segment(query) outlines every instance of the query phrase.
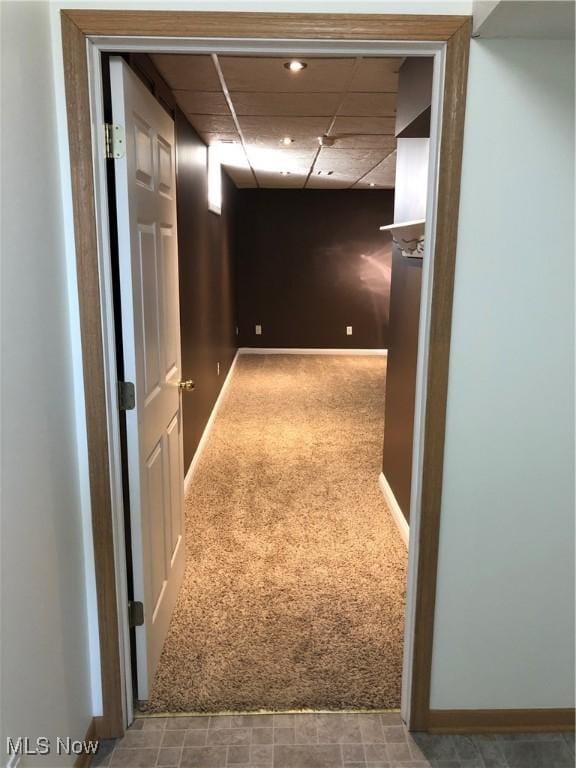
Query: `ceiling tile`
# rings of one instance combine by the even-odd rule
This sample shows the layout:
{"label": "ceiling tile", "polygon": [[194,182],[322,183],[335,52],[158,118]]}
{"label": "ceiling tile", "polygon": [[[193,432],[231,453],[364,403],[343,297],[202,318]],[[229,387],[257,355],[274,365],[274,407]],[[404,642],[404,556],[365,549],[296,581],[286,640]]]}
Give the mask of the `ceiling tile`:
{"label": "ceiling tile", "polygon": [[339,116],[364,116],[377,117],[394,116],[396,109],[396,94],[392,93],[349,93],[343,100],[342,104],[338,112]]}
{"label": "ceiling tile", "polygon": [[236,143],[232,144],[224,144],[220,145],[220,155],[222,164],[227,165],[231,165],[239,167],[248,167],[248,159],[244,148],[241,143]]}
{"label": "ceiling tile", "polygon": [[276,173],[272,173],[265,171],[259,171],[256,173],[260,187],[265,188],[302,188],[306,185],[307,174],[291,174],[288,176],[281,176]]}
{"label": "ceiling tile", "polygon": [[253,173],[249,167],[243,168],[232,166],[225,166],[225,170],[237,187],[242,188],[253,188],[257,186]]}
{"label": "ceiling tile", "polygon": [[342,150],[332,147],[330,148],[322,148],[315,165],[315,170],[332,170],[336,173],[343,173],[352,175],[356,172],[356,178],[370,170],[383,160],[384,154],[383,150],[360,150],[356,149],[352,150]]}
{"label": "ceiling tile", "polygon": [[396,140],[393,136],[387,135],[354,135],[348,136],[339,134],[335,140],[334,148],[343,149],[381,149],[390,152],[396,148]]}
{"label": "ceiling tile", "polygon": [[234,182],[243,186],[257,186],[250,166],[243,147],[239,142],[238,144],[222,145],[220,155],[221,164]]}
{"label": "ceiling tile", "polygon": [[306,147],[318,147],[318,136],[323,135],[330,127],[331,117],[304,117],[242,116],[238,118],[244,137],[249,144],[277,146],[284,137],[291,137],[294,141],[292,147],[296,149]]}
{"label": "ceiling tile", "polygon": [[174,91],[174,95],[178,103],[183,111],[188,114],[221,115],[230,115],[230,111],[224,95],[222,93],[199,91]]}
{"label": "ceiling tile", "polygon": [[[229,91],[241,92],[281,93],[300,92],[328,92],[339,93],[348,81],[354,69],[355,58],[307,58],[286,56],[279,58],[219,56],[220,65]],[[297,73],[290,72],[283,65],[293,58],[297,58],[307,64],[305,69]]]}
{"label": "ceiling tile", "polygon": [[210,56],[206,55],[172,54],[153,54],[151,58],[168,85],[174,90],[180,90],[221,91],[220,81]]}
{"label": "ceiling tile", "polygon": [[404,59],[402,58],[363,58],[359,62],[354,74],[349,90],[355,92],[389,92],[396,93],[398,80],[398,71]]}
{"label": "ceiling tile", "polygon": [[350,176],[337,174],[336,173],[330,176],[320,175],[311,175],[306,185],[306,188],[315,189],[323,189],[327,188],[336,189],[346,189],[351,187],[353,183],[353,179],[351,182]]}
{"label": "ceiling tile", "polygon": [[208,134],[223,133],[236,133],[236,129],[234,121],[231,116],[205,115],[187,114],[187,118],[195,129],[199,133],[204,137]]}
{"label": "ceiling tile", "polygon": [[236,132],[203,132],[202,137],[208,145],[214,144],[222,142],[226,143],[230,143],[234,142],[240,144],[241,140],[239,134]]}
{"label": "ceiling tile", "polygon": [[287,116],[333,116],[338,106],[340,98],[339,94],[333,93],[257,93],[231,92],[230,94],[236,114],[240,116],[254,115]]}
{"label": "ceiling tile", "polygon": [[333,172],[330,176],[326,175],[325,179],[331,179],[330,186],[335,186],[337,182],[341,182],[344,186],[352,186],[365,174],[371,171],[373,167],[383,160],[383,150],[341,150],[333,148],[322,148],[314,166],[313,172],[311,176],[309,186],[318,186],[321,182],[316,180],[324,178],[324,174],[318,175],[318,171]]}
{"label": "ceiling tile", "polygon": [[354,133],[369,134],[384,134],[395,137],[395,117],[372,117],[368,116],[360,117],[344,117],[338,116],[335,121],[330,134]]}
{"label": "ceiling tile", "polygon": [[[314,188],[368,187],[371,181],[382,187],[394,186],[395,108],[398,70],[402,60],[398,58],[306,58],[307,68],[295,76],[282,66],[289,57],[256,57],[222,56],[219,60],[236,113],[248,155],[261,185],[268,187],[303,187],[313,162],[316,166],[307,186]],[[192,124],[207,144],[224,142],[225,168],[237,186],[254,187],[256,182],[243,150],[242,141],[220,85],[211,57],[173,54],[158,54],[153,57],[156,65],[174,91],[176,99]],[[336,140],[334,146],[318,149],[318,137],[329,132]],[[280,142],[286,135],[295,140],[287,149]],[[317,171],[332,171],[332,175],[318,175]],[[289,175],[280,175],[281,170],[289,171]],[[347,87],[351,90],[342,96]]]}
{"label": "ceiling tile", "polygon": [[257,173],[264,172],[274,172],[278,174],[282,171],[288,171],[293,174],[307,175],[316,154],[316,149],[306,150],[278,149],[256,147],[252,145],[247,145],[246,150],[251,165]]}
{"label": "ceiling tile", "polygon": [[372,182],[376,187],[385,188],[392,188],[395,184],[396,158],[396,152],[393,152],[387,157],[375,168],[361,179],[356,186],[359,187],[369,187]]}

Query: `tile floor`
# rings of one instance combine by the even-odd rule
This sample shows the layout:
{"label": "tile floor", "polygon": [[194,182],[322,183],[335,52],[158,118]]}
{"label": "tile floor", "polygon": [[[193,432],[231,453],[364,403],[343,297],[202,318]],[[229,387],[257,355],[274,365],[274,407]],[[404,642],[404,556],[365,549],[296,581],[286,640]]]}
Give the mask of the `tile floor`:
{"label": "tile floor", "polygon": [[102,742],[99,752],[92,762],[92,766],[134,766],[140,768],[453,768],[573,768],[574,762],[574,733],[452,736],[436,736],[425,734],[408,734],[397,713],[369,714],[327,714],[233,715],[138,718],[121,740]]}

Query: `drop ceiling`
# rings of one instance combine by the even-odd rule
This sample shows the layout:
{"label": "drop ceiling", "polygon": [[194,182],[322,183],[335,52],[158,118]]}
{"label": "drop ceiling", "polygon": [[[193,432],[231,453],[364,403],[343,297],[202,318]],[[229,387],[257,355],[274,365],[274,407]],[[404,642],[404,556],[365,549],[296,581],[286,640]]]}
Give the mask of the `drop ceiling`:
{"label": "drop ceiling", "polygon": [[[298,58],[307,66],[297,74],[284,67],[291,58],[171,54],[157,54],[151,58],[171,89],[179,106],[206,144],[219,146],[223,164],[237,187],[346,188],[390,188],[394,187],[396,139],[394,135],[398,73],[403,58]],[[318,144],[321,136],[329,137],[324,146]],[[287,145],[282,144],[285,137],[293,140]]]}

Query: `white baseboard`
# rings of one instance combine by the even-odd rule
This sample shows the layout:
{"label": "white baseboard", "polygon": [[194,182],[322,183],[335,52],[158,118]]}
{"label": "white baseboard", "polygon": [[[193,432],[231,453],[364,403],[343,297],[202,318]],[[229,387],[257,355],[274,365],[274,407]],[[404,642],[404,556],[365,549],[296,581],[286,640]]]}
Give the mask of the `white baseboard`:
{"label": "white baseboard", "polygon": [[339,348],[335,349],[329,348],[271,348],[249,347],[242,347],[238,349],[238,354],[266,354],[321,355],[355,355],[378,356],[385,356],[389,353],[387,349],[353,349]]}
{"label": "white baseboard", "polygon": [[230,383],[231,379],[239,354],[239,349],[235,355],[212,410],[201,437],[191,462],[184,479],[184,495],[185,497],[192,481],[192,479],[214,423],[218,410],[221,405]]}
{"label": "white baseboard", "polygon": [[379,474],[379,486],[383,494],[392,517],[407,548],[409,545],[409,525],[405,518],[390,486],[383,472]]}

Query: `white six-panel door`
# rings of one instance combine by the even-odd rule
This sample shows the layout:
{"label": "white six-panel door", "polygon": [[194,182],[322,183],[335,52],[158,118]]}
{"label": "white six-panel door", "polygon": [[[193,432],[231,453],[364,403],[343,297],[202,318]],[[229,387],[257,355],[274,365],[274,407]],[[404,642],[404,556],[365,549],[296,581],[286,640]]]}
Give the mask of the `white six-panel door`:
{"label": "white six-panel door", "polygon": [[185,555],[183,528],[183,469],[181,397],[178,386],[181,376],[178,263],[176,212],[174,122],[120,57],[113,57],[110,64],[113,122],[125,128],[125,156],[115,161],[122,330],[125,378],[135,384],[136,408],[127,412],[128,473],[134,588],[134,599],[144,604],[144,625],[136,628],[137,690],[140,701],[148,698],[184,571]]}

